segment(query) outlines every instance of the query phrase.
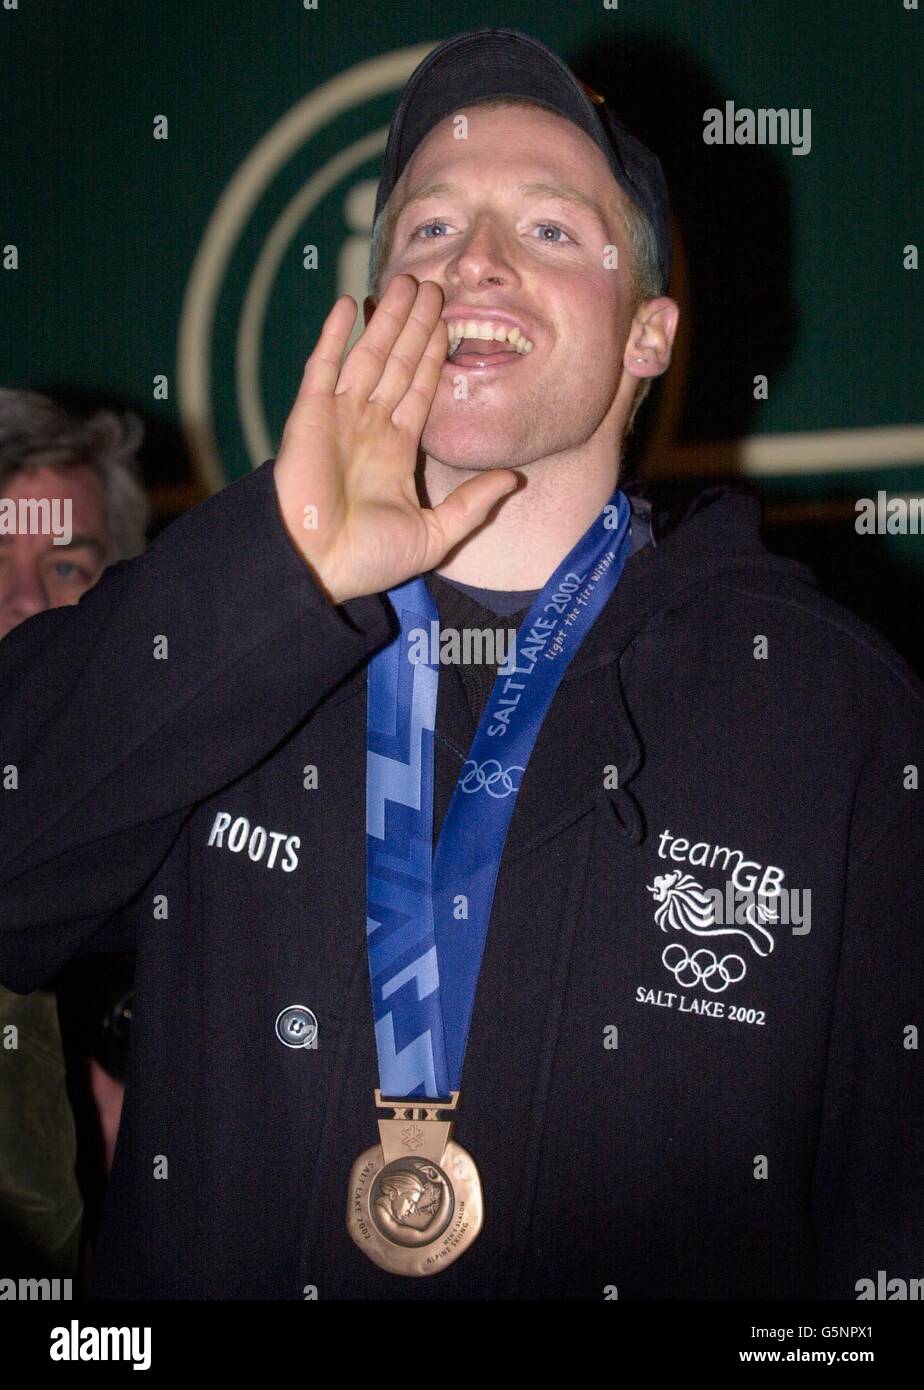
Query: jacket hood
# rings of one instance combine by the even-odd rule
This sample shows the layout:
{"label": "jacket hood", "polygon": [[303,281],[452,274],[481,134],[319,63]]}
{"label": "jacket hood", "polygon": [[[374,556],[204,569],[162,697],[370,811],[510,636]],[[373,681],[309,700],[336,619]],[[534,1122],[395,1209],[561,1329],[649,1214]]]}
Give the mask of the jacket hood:
{"label": "jacket hood", "polygon": [[715,578],[736,571],[744,577],[746,586],[757,592],[784,587],[806,598],[816,589],[815,577],[804,563],[771,554],[761,539],[761,508],[758,500],[728,487],[711,487],[699,493],[681,514],[630,485],[626,490],[634,507],[649,511],[653,542],[631,557],[615,590],[565,673],[565,682],[621,652],[660,613],[690,601]]}
{"label": "jacket hood", "polygon": [[[527,854],[602,800],[610,805],[610,832],[624,844],[639,846],[646,838],[646,815],[633,782],[646,757],[645,748],[623,684],[622,657],[637,636],[671,610],[694,602],[716,579],[736,575],[736,587],[756,594],[785,591],[795,603],[811,601],[816,581],[805,564],[773,555],[764,545],[760,535],[761,509],[756,499],[723,486],[699,493],[679,518],[628,489],[634,508],[648,512],[654,541],[629,558],[619,582],[562,678],[562,698],[574,709],[582,702],[569,699],[571,681],[604,677],[608,696],[595,705],[595,717],[571,732],[567,758],[559,774],[555,804],[523,795],[509,832],[506,852],[512,857]],[[611,763],[619,767],[618,785],[609,789],[600,786],[600,768]]]}

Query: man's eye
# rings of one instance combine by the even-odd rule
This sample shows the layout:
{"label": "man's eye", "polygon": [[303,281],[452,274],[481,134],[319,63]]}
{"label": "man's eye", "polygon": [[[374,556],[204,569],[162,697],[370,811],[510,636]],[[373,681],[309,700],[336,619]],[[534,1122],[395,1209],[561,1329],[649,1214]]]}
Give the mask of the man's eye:
{"label": "man's eye", "polygon": [[412,239],[417,238],[426,240],[431,239],[439,239],[439,235],[430,236],[424,234],[431,232],[436,233],[439,228],[444,228],[448,225],[444,221],[434,220],[419,227],[412,235]]}
{"label": "man's eye", "polygon": [[[571,239],[562,227],[552,223],[543,223],[538,225],[537,229],[540,233],[539,239],[557,244],[563,239],[571,241]],[[549,231],[560,234],[557,236],[548,236],[544,234]]]}
{"label": "man's eye", "polygon": [[72,562],[62,561],[55,563],[52,568],[53,573],[55,577],[63,580],[88,579],[89,577],[85,571],[81,569]]}

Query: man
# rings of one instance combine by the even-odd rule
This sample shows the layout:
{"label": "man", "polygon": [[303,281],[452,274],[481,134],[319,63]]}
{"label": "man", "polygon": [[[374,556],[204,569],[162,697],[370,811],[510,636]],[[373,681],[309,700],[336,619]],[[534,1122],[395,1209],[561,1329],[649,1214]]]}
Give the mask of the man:
{"label": "man", "polygon": [[[102,950],[116,921],[133,920],[139,959],[124,1116],[98,1257],[96,1296],[211,1298],[847,1298],[872,1270],[913,1276],[921,1247],[918,919],[924,842],[917,782],[924,702],[913,677],[880,638],[817,594],[805,569],[764,552],[754,503],[732,495],[711,498],[662,538],[616,486],[623,442],[640,386],[668,367],[678,308],[665,294],[671,250],[660,166],[538,41],[491,29],[440,44],[410,79],[392,123],[379,199],[366,330],[341,364],[356,306],[339,299],[308,362],[278,457],[175,522],[142,558],[118,567],[71,613],[41,615],[2,653],[3,759],[20,767],[0,859],[0,979],[27,990],[87,943]],[[515,660],[498,671],[410,658],[410,644],[437,612],[445,629],[499,616],[519,627]],[[107,716],[113,679],[133,718],[119,730]],[[62,672],[72,673],[67,702],[50,692]]]}
{"label": "man", "polygon": [[[137,417],[102,411],[83,419],[43,395],[31,391],[0,389],[0,494],[5,510],[0,542],[0,639],[38,612],[74,604],[94,585],[110,561],[137,555],[143,548],[148,505],[137,475],[136,453],[143,429]],[[0,986],[0,1222],[0,1273],[75,1275],[83,1206],[75,1172],[76,1134],[65,1085],[65,1066],[55,991],[41,989],[22,997]],[[112,988],[112,972],[95,965],[92,974],[73,972],[66,993],[70,1014],[84,1027],[90,1052]],[[122,1084],[92,1057],[88,1058],[89,1079],[110,1162],[121,1110]],[[6,526],[7,519],[33,516],[36,524]],[[99,998],[91,1011],[86,996],[91,982]]]}

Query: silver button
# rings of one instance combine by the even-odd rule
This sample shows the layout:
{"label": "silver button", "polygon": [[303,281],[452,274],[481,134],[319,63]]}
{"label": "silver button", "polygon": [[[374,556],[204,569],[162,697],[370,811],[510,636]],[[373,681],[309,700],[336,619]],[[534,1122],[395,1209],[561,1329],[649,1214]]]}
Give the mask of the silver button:
{"label": "silver button", "polygon": [[292,1005],[282,1010],[276,1019],[275,1028],[278,1039],[287,1047],[296,1048],[315,1047],[318,1033],[318,1022],[312,1010],[302,1005]]}

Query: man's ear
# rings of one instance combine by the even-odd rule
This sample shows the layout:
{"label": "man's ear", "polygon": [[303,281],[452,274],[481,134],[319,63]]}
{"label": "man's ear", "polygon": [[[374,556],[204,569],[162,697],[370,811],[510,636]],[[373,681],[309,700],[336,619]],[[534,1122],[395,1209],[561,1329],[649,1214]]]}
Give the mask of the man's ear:
{"label": "man's ear", "polygon": [[364,327],[368,327],[370,321],[378,305],[378,301],[373,296],[366,296],[363,302]]}
{"label": "man's ear", "polygon": [[624,367],[629,374],[637,378],[655,377],[662,374],[669,365],[679,317],[679,305],[667,296],[645,301],[640,305],[631,324],[624,355]]}

